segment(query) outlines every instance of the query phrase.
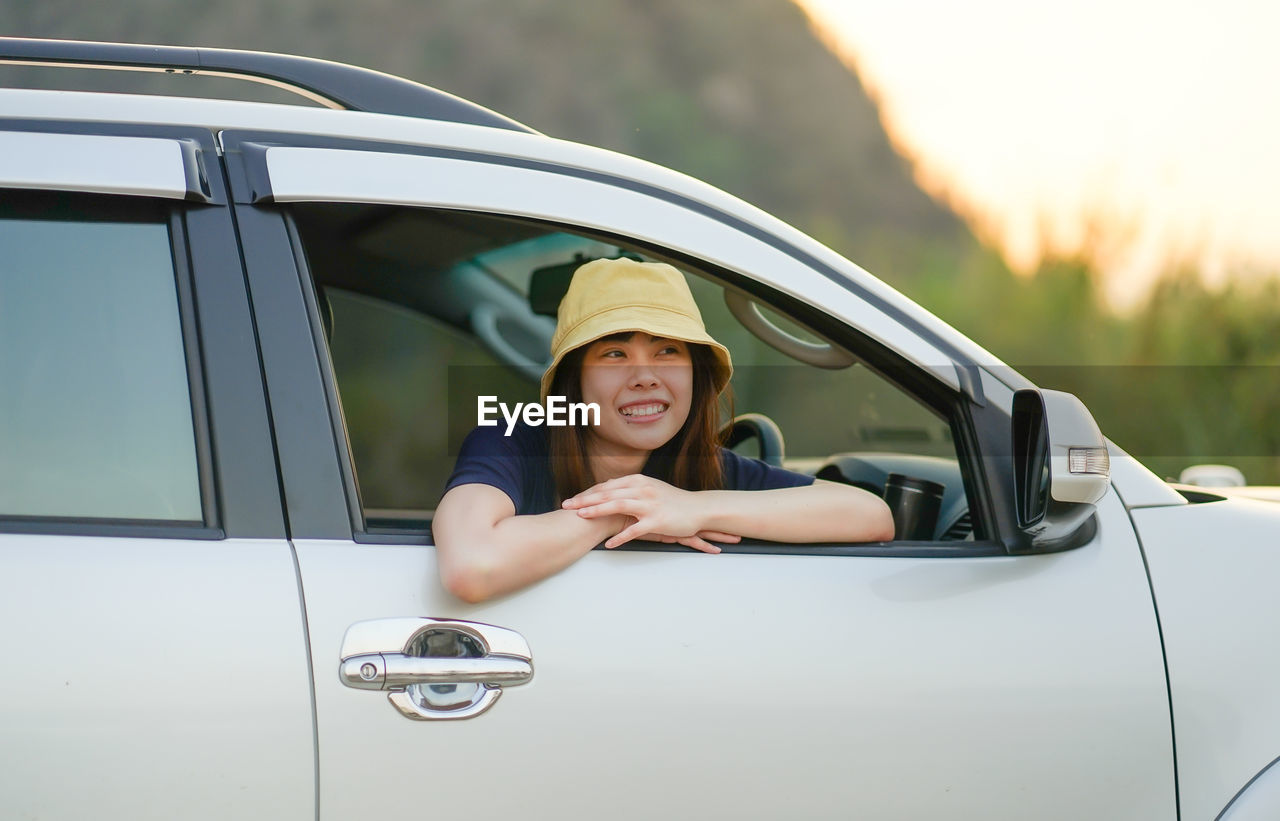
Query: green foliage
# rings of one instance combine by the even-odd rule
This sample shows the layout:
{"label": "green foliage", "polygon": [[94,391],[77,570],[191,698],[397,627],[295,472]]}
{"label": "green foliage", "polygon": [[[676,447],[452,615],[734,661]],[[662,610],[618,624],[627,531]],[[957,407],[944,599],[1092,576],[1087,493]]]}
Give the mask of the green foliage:
{"label": "green foliage", "polygon": [[1039,385],[1075,393],[1086,403],[1107,435],[1154,470],[1171,477],[1195,463],[1226,463],[1240,467],[1253,484],[1280,484],[1280,294],[1277,278],[1236,279],[1220,289],[1208,288],[1193,271],[1172,272],[1159,282],[1148,301],[1131,315],[1120,317],[1106,307],[1100,292],[1097,272],[1081,260],[1049,260],[1032,277],[1015,276],[992,252],[982,252],[951,268],[939,261],[914,280],[907,292]]}

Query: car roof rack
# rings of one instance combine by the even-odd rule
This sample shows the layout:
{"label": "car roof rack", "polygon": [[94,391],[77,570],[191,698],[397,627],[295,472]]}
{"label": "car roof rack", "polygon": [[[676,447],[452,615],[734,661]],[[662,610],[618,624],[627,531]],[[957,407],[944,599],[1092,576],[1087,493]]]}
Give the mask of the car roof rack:
{"label": "car roof rack", "polygon": [[330,108],[390,114],[477,125],[534,133],[533,129],[493,111],[437,89],[385,73],[346,64],[313,58],[255,51],[64,40],[0,37],[0,63],[12,64],[210,75],[248,80],[286,89]]}

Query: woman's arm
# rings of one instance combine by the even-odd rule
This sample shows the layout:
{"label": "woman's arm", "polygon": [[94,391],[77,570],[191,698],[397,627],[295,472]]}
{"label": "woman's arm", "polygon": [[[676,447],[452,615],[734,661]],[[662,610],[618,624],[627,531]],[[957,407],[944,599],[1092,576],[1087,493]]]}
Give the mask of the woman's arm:
{"label": "woman's arm", "polygon": [[587,553],[597,544],[621,530],[628,520],[620,515],[604,515],[587,519],[565,510],[536,515],[517,516],[511,499],[501,490],[485,484],[465,484],[450,489],[440,501],[432,523],[440,578],[445,588],[464,601],[476,603],[517,590],[560,571]]}
{"label": "woman's arm", "polygon": [[893,540],[894,527],[890,511],[881,498],[855,487],[820,480],[809,486],[749,491],[685,491],[650,477],[634,475],[604,482],[564,502],[564,508],[588,520],[622,514],[637,520],[606,541],[605,547],[613,547],[652,532],[681,538],[704,530],[783,542],[868,542]]}
{"label": "woman's arm", "polygon": [[759,491],[707,491],[707,528],[726,531],[757,538],[783,542],[870,542],[891,541],[894,537],[894,523],[889,508],[881,498],[862,489],[839,483],[817,480],[812,485]]}

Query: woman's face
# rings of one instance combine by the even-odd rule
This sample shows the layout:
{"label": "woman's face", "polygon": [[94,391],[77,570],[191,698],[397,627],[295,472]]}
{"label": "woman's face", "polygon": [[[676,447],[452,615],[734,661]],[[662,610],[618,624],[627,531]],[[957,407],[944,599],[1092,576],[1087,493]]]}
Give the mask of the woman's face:
{"label": "woman's face", "polygon": [[692,361],[688,343],[636,332],[608,337],[589,344],[583,360],[581,386],[584,402],[597,403],[601,410],[601,425],[588,428],[588,444],[602,454],[637,455],[655,450],[673,438],[685,423],[691,408],[693,377]]}

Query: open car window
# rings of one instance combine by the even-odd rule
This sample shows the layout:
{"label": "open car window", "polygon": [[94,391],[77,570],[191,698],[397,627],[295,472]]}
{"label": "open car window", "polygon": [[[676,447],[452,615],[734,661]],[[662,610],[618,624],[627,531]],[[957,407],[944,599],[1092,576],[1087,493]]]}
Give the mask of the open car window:
{"label": "open car window", "polygon": [[[477,424],[477,396],[488,395],[508,404],[538,401],[538,378],[547,364],[556,303],[575,267],[590,259],[621,256],[671,262],[685,272],[711,335],[730,349],[734,358],[733,413],[773,421],[782,437],[781,465],[819,478],[849,483],[882,495],[892,475],[908,477],[937,500],[937,517],[916,534],[915,540],[959,542],[982,537],[970,511],[966,463],[957,449],[957,418],[943,400],[909,391],[911,365],[895,368],[845,342],[815,364],[797,359],[795,351],[742,320],[742,284],[719,279],[714,266],[666,256],[660,248],[556,225],[452,211],[348,204],[305,204],[290,209],[313,282],[336,383],[367,533],[425,534],[464,437]],[[767,295],[751,294],[770,326],[812,348],[826,348],[828,339],[787,316],[783,299],[772,305]],[[779,461],[778,444],[750,435],[734,448],[744,455]],[[739,298],[737,311],[726,300],[726,293]]]}

